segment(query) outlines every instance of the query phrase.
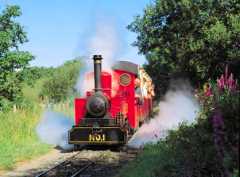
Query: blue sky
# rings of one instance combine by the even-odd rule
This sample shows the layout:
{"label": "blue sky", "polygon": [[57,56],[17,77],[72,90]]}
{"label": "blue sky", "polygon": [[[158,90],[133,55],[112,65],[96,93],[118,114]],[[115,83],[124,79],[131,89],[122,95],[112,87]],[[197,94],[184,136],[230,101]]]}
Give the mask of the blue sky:
{"label": "blue sky", "polygon": [[132,47],[131,44],[135,39],[136,35],[126,29],[126,26],[131,23],[136,15],[143,13],[143,9],[152,1],[148,0],[124,0],[120,1],[114,0],[52,0],[0,0],[0,9],[1,11],[6,4],[16,4],[20,6],[22,11],[22,16],[17,19],[25,27],[25,31],[27,31],[29,42],[23,45],[22,49],[29,51],[36,57],[34,61],[31,62],[31,65],[44,66],[57,66],[62,64],[67,60],[71,59],[78,56],[89,56],[89,53],[94,53],[89,45],[89,41],[96,36],[97,31],[101,30],[103,25],[111,28],[111,31],[114,31],[115,41],[113,45],[109,38],[103,38],[102,42],[108,42],[109,46],[116,45],[113,56],[118,59],[125,59],[130,60],[139,64],[143,64],[145,60],[144,56],[138,55],[136,47]]}

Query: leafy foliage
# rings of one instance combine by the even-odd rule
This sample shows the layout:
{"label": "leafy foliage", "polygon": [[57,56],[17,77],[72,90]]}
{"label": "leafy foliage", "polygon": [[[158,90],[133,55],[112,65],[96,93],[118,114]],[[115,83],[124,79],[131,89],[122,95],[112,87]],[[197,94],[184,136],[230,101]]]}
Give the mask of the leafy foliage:
{"label": "leafy foliage", "polygon": [[43,84],[42,90],[40,94],[40,96],[44,99],[46,99],[51,102],[58,102],[63,101],[68,97],[73,95],[76,94],[75,84],[76,84],[79,73],[81,67],[81,63],[79,59],[74,59],[76,60],[68,61],[62,66],[57,68],[52,74]]}
{"label": "leafy foliage", "polygon": [[239,77],[240,58],[240,6],[239,1],[235,0],[199,0],[195,1],[189,0],[155,0],[155,2],[145,8],[143,16],[137,16],[133,22],[127,27],[132,31],[137,33],[137,41],[133,44],[139,48],[139,52],[145,54],[148,62],[145,66],[155,82],[157,91],[156,93],[160,94],[162,90],[166,87],[169,77],[181,76],[190,78],[194,83],[198,82],[203,83],[209,78],[216,78],[224,69],[225,64],[229,64],[236,76]]}
{"label": "leafy foliage", "polygon": [[239,164],[239,150],[239,132],[240,110],[240,93],[239,88],[237,82],[234,78],[233,74],[228,74],[228,67],[226,67],[224,76],[223,74],[220,79],[217,79],[217,83],[213,82],[208,83],[208,87],[205,87],[204,92],[204,96],[201,97],[200,96],[203,108],[203,113],[208,116],[208,118],[211,122],[212,126],[214,145],[217,152],[216,156],[218,160],[221,164],[222,170],[222,175],[228,176],[236,169]]}
{"label": "leafy foliage", "polygon": [[[165,177],[183,177],[187,176],[196,177],[218,177],[222,176],[226,177],[239,176],[239,127],[240,115],[239,104],[240,92],[233,75],[226,73],[220,77],[224,79],[224,84],[220,83],[220,78],[217,82],[213,80],[199,92],[198,96],[201,104],[202,110],[199,115],[197,122],[191,125],[181,124],[178,129],[170,131],[168,136],[154,145],[148,145],[144,150],[143,154],[141,155],[121,172],[119,176],[126,176],[133,177],[137,176],[148,177],[158,176]],[[234,82],[236,85],[232,88]]]}
{"label": "leafy foliage", "polygon": [[[1,122],[0,127],[0,169],[12,169],[18,161],[29,159],[42,155],[48,152],[52,147],[41,142],[37,136],[35,129],[42,116],[41,116],[44,111],[46,106],[39,96],[42,91],[45,84],[52,76],[56,72],[64,66],[62,66],[56,68],[30,67],[23,71],[21,71],[25,81],[24,82],[22,90],[23,95],[21,101],[21,105],[16,107],[16,109],[9,109],[5,111],[0,112],[0,118]],[[69,116],[69,117],[73,117],[73,101],[68,98],[65,102],[61,101],[60,103],[56,104],[51,104],[51,109],[54,111],[63,113]],[[70,63],[75,66],[80,64],[78,62],[70,61]],[[64,72],[68,72],[69,68],[65,66],[68,69],[64,69]],[[12,108],[12,104],[8,107]],[[51,92],[55,92],[52,89]],[[1,100],[5,101],[7,100],[3,99]],[[3,104],[7,105],[6,102]],[[78,71],[75,72],[78,74]]]}
{"label": "leafy foliage", "polygon": [[51,67],[47,68],[48,67],[29,67],[27,68],[21,72],[21,73],[23,77],[25,82],[29,85],[33,87],[37,80],[38,81],[39,79],[48,78],[54,73],[55,69],[56,68]]}
{"label": "leafy foliage", "polygon": [[29,52],[19,51],[19,46],[25,42],[27,42],[27,38],[26,34],[23,29],[23,28],[19,23],[15,21],[15,18],[21,15],[20,7],[16,6],[8,6],[0,15],[0,110],[7,104],[4,103],[10,103],[19,100],[21,96],[21,91],[23,78],[20,71],[24,70],[28,66],[29,62],[34,58]]}

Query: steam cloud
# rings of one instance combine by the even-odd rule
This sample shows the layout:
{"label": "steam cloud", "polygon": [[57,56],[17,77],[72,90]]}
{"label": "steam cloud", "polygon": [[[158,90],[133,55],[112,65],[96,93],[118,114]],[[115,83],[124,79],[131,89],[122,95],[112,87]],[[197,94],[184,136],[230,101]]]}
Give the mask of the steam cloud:
{"label": "steam cloud", "polygon": [[73,123],[72,119],[68,118],[63,115],[62,114],[50,111],[46,111],[43,115],[42,119],[41,120],[37,126],[36,131],[38,136],[42,142],[53,145],[58,146],[66,150],[69,150],[73,148],[73,146],[68,144],[68,130],[72,127]]}
{"label": "steam cloud", "polygon": [[91,38],[90,39],[88,46],[88,48],[90,56],[92,56],[96,54],[100,54],[102,55],[104,59],[103,66],[104,70],[109,69],[111,70],[111,67],[114,61],[115,55],[119,46],[118,39],[116,29],[115,30],[114,25],[115,24],[103,22],[105,23],[98,23],[96,26],[96,31],[95,35]]}
{"label": "steam cloud", "polygon": [[174,85],[172,87],[165,95],[164,100],[160,101],[159,106],[160,111],[156,117],[152,119],[147,123],[143,124],[141,128],[135,133],[128,143],[128,146],[132,147],[137,148],[141,147],[148,143],[155,143],[161,139],[166,137],[168,130],[172,129],[176,129],[180,123],[185,122],[189,123],[193,123],[197,115],[199,108],[199,106],[191,91],[190,86],[186,85],[182,85],[178,86]]}
{"label": "steam cloud", "polygon": [[[97,22],[96,27],[95,34],[91,37],[90,37],[86,46],[88,49],[88,57],[84,58],[84,69],[80,71],[79,77],[76,85],[76,89],[80,92],[78,93],[85,94],[87,90],[88,91],[92,90],[94,88],[94,84],[93,77],[85,78],[86,73],[94,71],[93,70],[93,65],[92,56],[98,54],[96,55],[101,55],[104,59],[102,67],[104,71],[106,71],[111,72],[111,68],[114,63],[114,59],[116,54],[119,47],[119,41],[117,36],[117,32],[113,24],[109,22],[103,22],[105,23]],[[103,21],[107,21],[106,19]]]}

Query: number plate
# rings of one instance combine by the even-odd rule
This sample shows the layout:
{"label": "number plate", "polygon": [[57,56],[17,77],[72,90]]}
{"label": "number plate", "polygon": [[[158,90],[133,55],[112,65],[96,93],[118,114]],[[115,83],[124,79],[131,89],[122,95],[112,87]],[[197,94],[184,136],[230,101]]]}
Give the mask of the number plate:
{"label": "number plate", "polygon": [[106,135],[104,134],[89,134],[89,141],[92,142],[102,142],[106,141]]}

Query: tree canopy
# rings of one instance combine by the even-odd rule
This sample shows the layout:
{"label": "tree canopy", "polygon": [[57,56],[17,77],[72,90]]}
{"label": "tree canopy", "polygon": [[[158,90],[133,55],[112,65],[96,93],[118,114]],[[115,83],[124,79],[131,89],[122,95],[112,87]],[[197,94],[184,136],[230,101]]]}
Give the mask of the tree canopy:
{"label": "tree canopy", "polygon": [[21,11],[19,6],[7,6],[0,14],[0,108],[2,107],[4,102],[12,102],[18,100],[21,95],[21,84],[23,80],[23,76],[21,71],[22,71],[27,67],[29,63],[34,57],[28,52],[22,51],[19,50],[19,46],[27,41],[27,37],[23,27],[20,23],[17,22],[15,18],[21,16]]}
{"label": "tree canopy", "polygon": [[156,84],[157,93],[161,92],[161,86],[171,74],[181,73],[188,76],[193,82],[198,83],[204,82],[210,77],[215,78],[223,71],[226,64],[231,65],[237,77],[239,77],[240,57],[240,4],[238,0],[155,0],[152,4],[146,7],[142,16],[136,16],[134,21],[127,28],[136,33],[137,33],[137,40],[132,44],[139,48],[139,52],[146,55],[147,61],[146,68],[152,77]]}
{"label": "tree canopy", "polygon": [[70,97],[75,95],[76,93],[77,95],[76,85],[80,70],[82,66],[81,62],[80,57],[72,60],[67,61],[62,65],[54,69],[51,75],[44,81],[42,89],[40,95],[43,99],[47,99],[47,101],[55,103],[63,101]]}

